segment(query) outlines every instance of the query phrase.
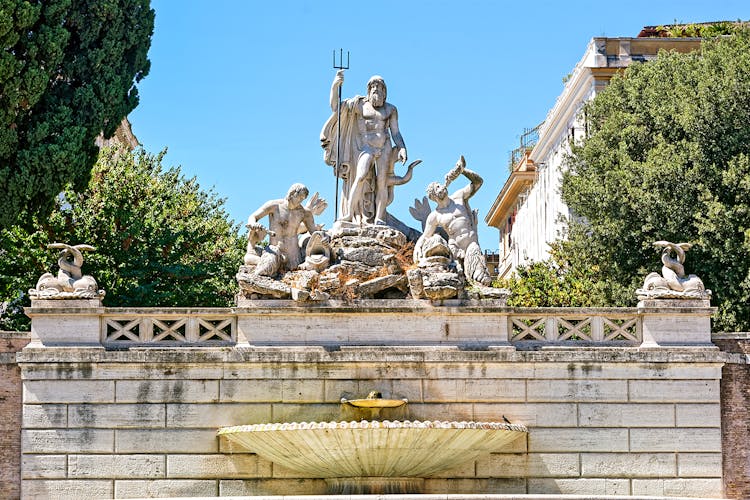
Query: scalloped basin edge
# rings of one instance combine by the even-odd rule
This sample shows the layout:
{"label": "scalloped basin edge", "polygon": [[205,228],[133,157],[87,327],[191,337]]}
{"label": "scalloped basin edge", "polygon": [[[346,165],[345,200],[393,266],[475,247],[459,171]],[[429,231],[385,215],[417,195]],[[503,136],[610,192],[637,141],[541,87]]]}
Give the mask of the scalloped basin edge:
{"label": "scalloped basin edge", "polygon": [[488,452],[497,451],[528,432],[524,425],[493,422],[416,421],[363,421],[346,422],[314,422],[257,424],[219,428],[218,434],[266,459],[298,472],[321,478],[360,478],[364,477],[397,478],[424,478],[457,466]]}

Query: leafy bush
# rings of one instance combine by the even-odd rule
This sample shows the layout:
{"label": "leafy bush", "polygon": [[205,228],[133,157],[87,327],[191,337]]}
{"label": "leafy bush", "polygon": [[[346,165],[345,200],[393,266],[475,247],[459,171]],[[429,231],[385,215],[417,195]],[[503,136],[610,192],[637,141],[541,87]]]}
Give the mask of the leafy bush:
{"label": "leafy bush", "polygon": [[195,178],[185,179],[178,168],[162,169],[163,152],[155,156],[142,150],[135,152],[110,148],[101,153],[87,188],[79,192],[69,189],[57,200],[55,209],[47,219],[34,219],[37,229],[29,231],[17,225],[0,231],[0,299],[8,310],[0,318],[0,329],[27,328],[28,320],[19,310],[18,305],[28,305],[28,298],[24,292],[33,287],[41,274],[57,269],[55,252],[47,249],[48,243],[91,244],[98,249],[85,255],[83,272],[93,276],[106,291],[105,302],[106,306],[231,306],[237,289],[234,276],[243,256],[245,241],[223,208],[224,201],[211,192],[202,191]]}

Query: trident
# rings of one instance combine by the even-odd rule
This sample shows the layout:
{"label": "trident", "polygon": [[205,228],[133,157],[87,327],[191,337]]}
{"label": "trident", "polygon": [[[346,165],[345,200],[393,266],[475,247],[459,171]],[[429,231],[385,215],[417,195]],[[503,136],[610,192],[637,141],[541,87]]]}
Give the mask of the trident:
{"label": "trident", "polygon": [[[337,136],[336,157],[336,161],[334,173],[336,178],[335,195],[335,220],[338,220],[338,215],[339,203],[338,199],[339,193],[339,174],[341,165],[340,164],[340,146],[341,136],[340,132],[341,124],[341,114],[342,86],[338,86],[337,126]],[[337,65],[335,49],[333,51],[333,68],[339,70],[345,70],[349,69],[349,51],[347,51],[347,62],[345,66],[343,63],[343,49],[340,49],[340,54],[338,63]]]}

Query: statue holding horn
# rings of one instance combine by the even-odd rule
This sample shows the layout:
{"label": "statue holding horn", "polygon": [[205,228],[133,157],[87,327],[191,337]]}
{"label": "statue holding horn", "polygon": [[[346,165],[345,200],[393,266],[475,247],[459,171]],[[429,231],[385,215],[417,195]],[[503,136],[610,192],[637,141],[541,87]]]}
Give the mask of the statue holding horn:
{"label": "statue holding horn", "polygon": [[[447,244],[454,259],[461,268],[469,282],[486,286],[491,284],[491,279],[482,250],[479,245],[477,227],[477,215],[469,205],[469,200],[481,186],[484,180],[477,173],[467,169],[465,159],[461,156],[454,167],[446,174],[444,183],[431,182],[426,189],[428,198],[438,206],[424,218],[423,235],[416,241],[413,258],[418,263],[428,252],[429,246],[433,244],[433,237],[438,237],[438,229],[442,228],[448,236]],[[447,187],[460,176],[466,177],[469,181],[468,185],[449,195]],[[425,201],[419,206],[426,208],[430,205]],[[416,217],[417,211],[411,211]]]}

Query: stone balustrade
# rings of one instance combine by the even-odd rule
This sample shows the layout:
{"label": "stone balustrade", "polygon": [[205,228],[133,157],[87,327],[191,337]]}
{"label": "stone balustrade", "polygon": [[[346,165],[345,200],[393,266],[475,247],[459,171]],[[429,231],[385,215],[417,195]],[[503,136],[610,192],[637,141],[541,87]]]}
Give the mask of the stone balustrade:
{"label": "stone balustrade", "polygon": [[107,346],[150,345],[201,345],[212,346],[225,344],[230,345],[237,343],[237,334],[236,330],[237,320],[236,315],[222,311],[215,311],[198,309],[169,311],[165,310],[151,311],[124,309],[116,311],[107,310],[100,318],[102,344]]}
{"label": "stone balustrade", "polygon": [[109,348],[140,346],[318,345],[327,346],[449,345],[467,348],[514,347],[521,349],[547,345],[578,345],[629,346],[710,345],[710,317],[714,310],[705,300],[670,300],[642,301],[636,308],[513,308],[492,300],[441,301],[389,300],[329,301],[322,303],[300,303],[292,301],[256,301],[249,306],[230,308],[105,308],[96,300],[56,301],[35,300],[26,312],[32,319],[32,340],[45,345],[103,345]]}

